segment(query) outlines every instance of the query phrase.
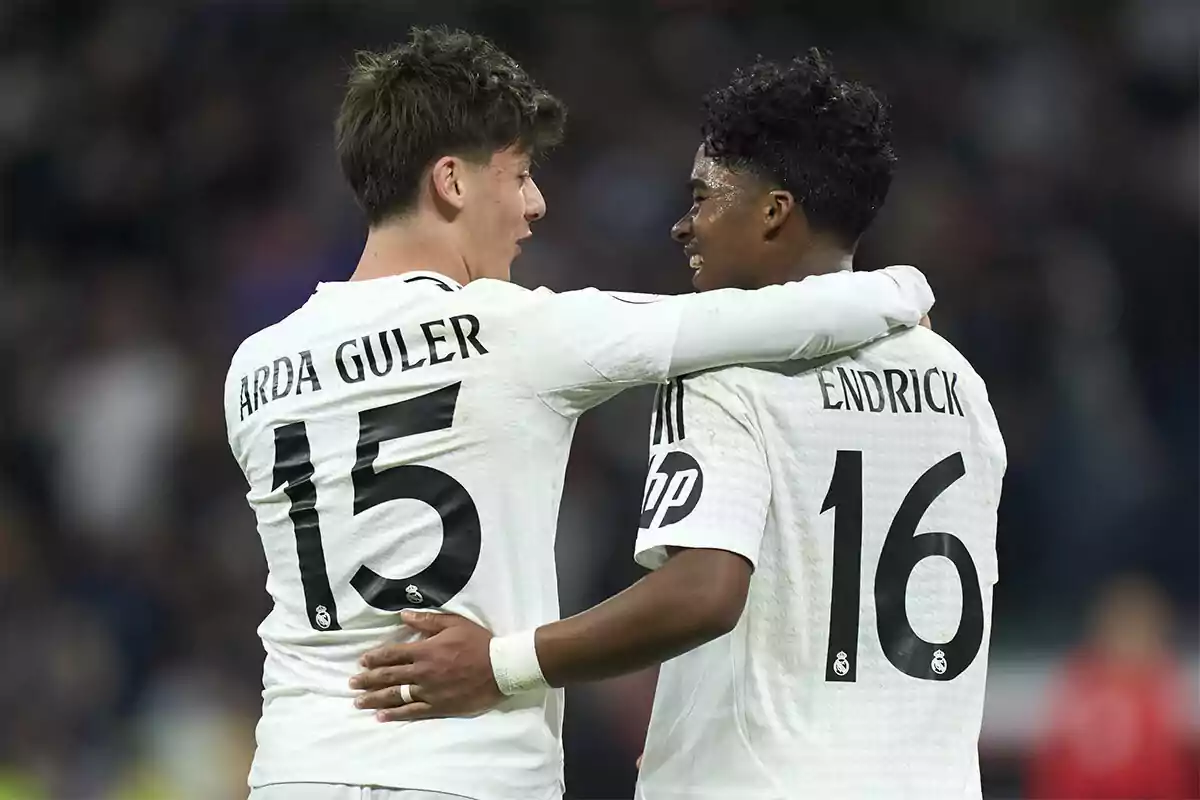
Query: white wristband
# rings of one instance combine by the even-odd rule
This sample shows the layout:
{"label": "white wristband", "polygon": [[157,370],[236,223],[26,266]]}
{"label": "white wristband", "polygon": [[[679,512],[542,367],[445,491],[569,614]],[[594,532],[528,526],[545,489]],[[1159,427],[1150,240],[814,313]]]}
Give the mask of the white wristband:
{"label": "white wristband", "polygon": [[535,644],[535,628],[510,635],[493,637],[490,643],[490,657],[494,678],[503,695],[510,696],[537,689],[549,688],[549,684],[544,677],[537,656]]}

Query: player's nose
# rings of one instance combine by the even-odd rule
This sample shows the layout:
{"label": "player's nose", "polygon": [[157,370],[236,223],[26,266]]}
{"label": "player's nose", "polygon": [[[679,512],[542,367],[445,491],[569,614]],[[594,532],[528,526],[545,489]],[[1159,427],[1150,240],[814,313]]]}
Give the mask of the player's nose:
{"label": "player's nose", "polygon": [[546,210],[546,204],[545,199],[535,181],[531,177],[526,180],[523,188],[523,192],[525,200],[525,217],[530,222],[536,221],[541,219],[545,216]]}
{"label": "player's nose", "polygon": [[671,236],[674,241],[680,244],[686,244],[693,238],[693,231],[690,216],[685,216],[676,222],[671,229]]}

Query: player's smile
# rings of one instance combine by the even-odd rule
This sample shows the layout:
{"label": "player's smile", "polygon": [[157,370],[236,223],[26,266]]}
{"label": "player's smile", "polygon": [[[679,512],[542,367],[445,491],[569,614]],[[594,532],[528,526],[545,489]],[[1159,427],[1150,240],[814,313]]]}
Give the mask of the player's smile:
{"label": "player's smile", "polygon": [[692,273],[692,282],[694,287],[699,290],[704,290],[697,283],[705,267],[705,261],[704,256],[700,253],[693,238],[693,242],[685,248],[684,253],[688,260],[688,266]]}
{"label": "player's smile", "polygon": [[704,146],[698,146],[688,186],[691,196],[691,206],[672,228],[671,236],[682,247],[692,273],[692,285],[699,291],[730,287],[753,288],[759,284],[760,247],[762,240],[759,218],[765,187],[758,177],[747,171],[740,172],[707,155]]}

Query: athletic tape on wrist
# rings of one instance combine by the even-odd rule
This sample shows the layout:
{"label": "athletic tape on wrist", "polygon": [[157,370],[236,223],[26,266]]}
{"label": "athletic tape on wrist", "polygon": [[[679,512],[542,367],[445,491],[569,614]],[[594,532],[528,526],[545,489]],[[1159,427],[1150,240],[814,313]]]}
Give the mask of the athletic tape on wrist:
{"label": "athletic tape on wrist", "polygon": [[505,695],[509,696],[537,689],[549,688],[549,684],[544,677],[537,656],[535,642],[535,632],[533,629],[506,636],[493,637],[490,643],[490,656],[494,677],[501,692]]}

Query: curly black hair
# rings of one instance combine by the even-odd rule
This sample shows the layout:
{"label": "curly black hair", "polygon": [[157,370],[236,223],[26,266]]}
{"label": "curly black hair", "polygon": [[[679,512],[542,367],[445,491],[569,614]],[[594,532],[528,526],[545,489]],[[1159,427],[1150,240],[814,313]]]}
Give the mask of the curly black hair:
{"label": "curly black hair", "polygon": [[703,99],[702,134],[707,155],[731,167],[747,169],[793,193],[814,228],[830,232],[852,245],[871,223],[886,198],[896,161],[891,142],[891,125],[885,103],[868,86],[839,79],[823,52],[813,48],[804,56],[782,63],[759,60],[751,67],[737,70],[728,86],[710,92]]}
{"label": "curly black hair", "polygon": [[430,164],[443,155],[452,154],[485,164],[494,152],[514,145],[533,156],[561,142],[566,115],[565,104],[533,82],[519,64],[484,37],[441,27],[411,29],[408,41],[383,53],[358,53],[336,123],[336,147],[341,168],[371,226],[409,211],[416,202],[421,177]]}

